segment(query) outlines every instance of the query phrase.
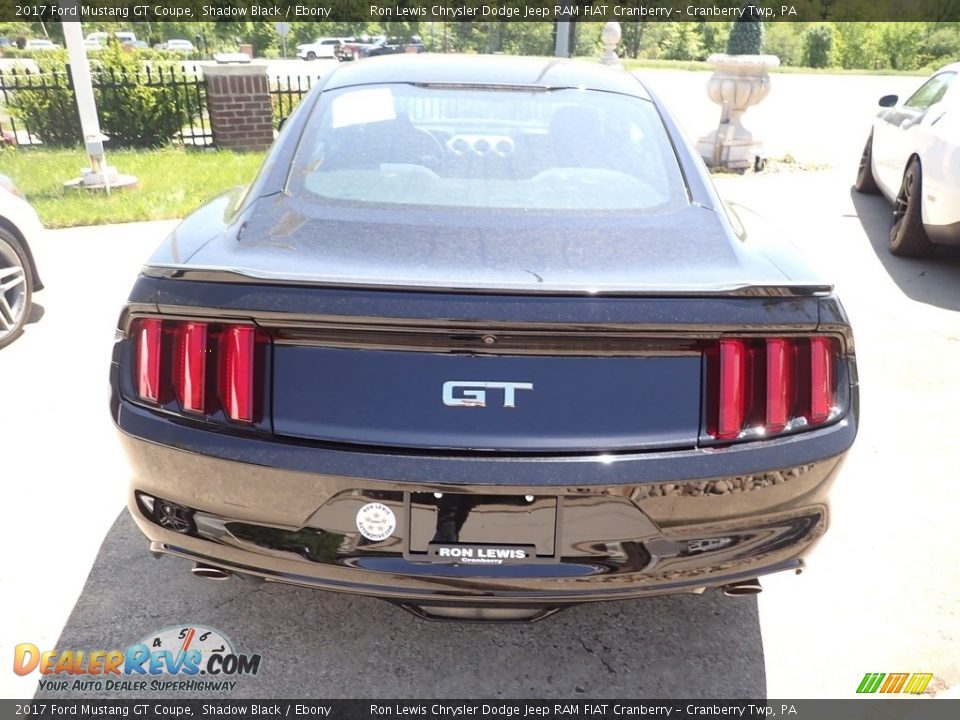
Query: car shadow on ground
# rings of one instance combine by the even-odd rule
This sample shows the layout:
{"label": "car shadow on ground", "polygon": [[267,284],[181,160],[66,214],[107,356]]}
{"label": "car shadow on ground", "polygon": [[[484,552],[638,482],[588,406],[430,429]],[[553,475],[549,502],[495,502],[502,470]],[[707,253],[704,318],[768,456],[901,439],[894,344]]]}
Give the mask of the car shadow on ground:
{"label": "car shadow on ground", "polygon": [[866,195],[859,193],[851,187],[850,194],[858,218],[878,258],[886,271],[904,294],[913,300],[951,310],[960,310],[960,247],[936,246],[930,257],[918,259],[898,257],[889,252],[888,245],[891,217],[890,204],[881,195]]}
{"label": "car shadow on ground", "polygon": [[[144,539],[125,510],[106,536],[83,590],[56,645],[57,649],[120,649],[172,626],[200,625],[215,628],[231,639],[237,653],[260,653],[263,665],[256,676],[233,677],[237,686],[229,693],[153,691],[126,693],[127,697],[295,698],[379,697],[391,698],[672,698],[763,697],[767,689],[756,598],[725,598],[720,592],[575,607],[534,624],[483,624],[427,622],[378,600],[292,587],[232,580],[215,582],[192,578],[185,560],[150,557]],[[85,691],[69,688],[64,692],[38,690],[37,698],[105,698],[125,696],[117,691]]]}
{"label": "car shadow on ground", "polygon": [[43,317],[45,313],[45,307],[35,301],[34,300],[31,304],[29,313],[26,320],[27,325],[38,323]]}

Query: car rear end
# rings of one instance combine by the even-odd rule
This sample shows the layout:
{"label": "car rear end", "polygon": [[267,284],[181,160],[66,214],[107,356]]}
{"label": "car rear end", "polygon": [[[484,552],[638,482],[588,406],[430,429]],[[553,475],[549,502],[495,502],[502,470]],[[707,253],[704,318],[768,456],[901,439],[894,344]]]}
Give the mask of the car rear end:
{"label": "car rear end", "polygon": [[[120,324],[112,375],[115,417],[134,468],[130,510],[154,548],[234,573],[389,598],[435,615],[487,605],[502,608],[554,608],[573,603],[742,584],[770,571],[795,570],[829,524],[827,492],[856,433],[856,375],[850,330],[834,297],[729,298],[721,318],[714,303],[691,298],[629,299],[565,302],[561,299],[439,297],[246,286],[242,302],[218,314],[196,311],[208,294],[225,290],[203,282],[143,277]],[[492,565],[451,565],[440,552],[487,547],[511,557]],[[358,519],[371,503],[389,508],[388,536],[372,540],[358,528]],[[431,306],[445,299],[455,311],[443,323],[432,319]],[[518,303],[530,319],[517,320]]]}
{"label": "car rear end", "polygon": [[[128,507],[155,551],[192,560],[203,577],[236,575],[384,598],[430,618],[530,620],[571,604],[724,587],[731,595],[756,592],[761,574],[797,570],[829,524],[828,492],[858,431],[856,352],[847,317],[829,285],[790,267],[788,253],[731,224],[665,110],[621,75],[596,90],[505,86],[495,74],[475,88],[415,81],[381,87],[365,82],[381,61],[371,60],[328,82],[314,109],[291,117],[273,153],[289,164],[271,193],[268,169],[242,201],[224,196],[185,222],[139,277],[120,319],[111,372],[112,412],[134,470]],[[603,115],[604,137],[621,129],[626,144],[601,171],[565,154],[560,168],[530,168],[581,114],[563,109],[583,104]],[[370,161],[373,152],[402,153],[426,133],[452,154],[440,165],[425,151]],[[617,166],[639,143],[647,160],[641,185]],[[477,146],[480,138],[503,154],[457,155],[458,139]],[[612,205],[602,180],[633,188]],[[549,83],[549,71],[530,61],[530,75]],[[608,149],[586,139],[591,163]],[[404,109],[403,122],[367,121]],[[301,157],[284,140],[298,138]],[[557,141],[552,158],[569,149]],[[445,73],[459,61],[443,58]]]}

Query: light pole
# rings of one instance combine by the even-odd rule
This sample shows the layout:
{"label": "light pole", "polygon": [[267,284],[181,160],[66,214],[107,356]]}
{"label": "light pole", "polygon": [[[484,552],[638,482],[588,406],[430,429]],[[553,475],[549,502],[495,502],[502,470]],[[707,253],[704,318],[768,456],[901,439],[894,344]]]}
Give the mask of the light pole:
{"label": "light pole", "polygon": [[566,58],[570,57],[569,39],[570,29],[570,21],[556,21],[556,27],[555,50],[555,56]]}
{"label": "light pole", "polygon": [[[136,183],[136,177],[118,174],[116,168],[107,165],[103,143],[106,138],[101,132],[93,89],[90,69],[83,38],[81,23],[77,20],[65,20],[62,25],[70,66],[70,72],[83,136],[91,168],[81,170],[81,178],[69,181],[66,185],[94,189],[104,189],[109,193],[111,188],[127,187]],[[64,9],[66,18],[80,17],[76,0],[61,0],[60,7]]]}

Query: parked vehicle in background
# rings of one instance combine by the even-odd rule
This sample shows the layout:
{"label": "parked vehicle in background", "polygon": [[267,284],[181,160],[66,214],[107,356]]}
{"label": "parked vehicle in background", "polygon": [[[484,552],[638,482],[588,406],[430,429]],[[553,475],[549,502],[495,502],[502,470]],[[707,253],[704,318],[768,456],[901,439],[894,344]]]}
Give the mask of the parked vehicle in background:
{"label": "parked vehicle in background", "polygon": [[343,39],[339,38],[320,38],[312,43],[297,45],[297,56],[304,60],[311,61],[321,58],[335,58],[338,47],[343,43]]}
{"label": "parked vehicle in background", "polygon": [[149,45],[145,42],[140,40],[136,40],[132,41],[126,41],[122,43],[124,47],[132,49],[137,50],[149,49]]}
{"label": "parked vehicle in background", "polygon": [[7,346],[21,334],[30,313],[33,293],[42,289],[42,284],[39,278],[29,244],[38,238],[44,229],[34,210],[24,199],[14,183],[6,176],[0,174],[0,348]]}
{"label": "parked vehicle in background", "polygon": [[26,50],[41,51],[50,51],[62,49],[62,46],[47,39],[30,39],[26,41],[24,48]]}
{"label": "parked vehicle in background", "polygon": [[383,55],[405,53],[421,53],[426,51],[425,47],[420,37],[414,36],[408,40],[399,37],[385,38],[368,47],[362,48],[360,54],[361,57],[371,57]]}
{"label": "parked vehicle in background", "polygon": [[155,49],[177,52],[193,52],[195,49],[193,43],[184,39],[171,39],[154,46]]}
{"label": "parked vehicle in background", "polygon": [[873,122],[859,165],[855,188],[862,193],[880,193],[893,203],[893,214],[888,247],[893,254],[912,257],[925,256],[937,244],[960,245],[960,62],[939,69],[910,97],[902,101],[895,95],[883,96],[879,102],[881,108]]}
{"label": "parked vehicle in background", "polygon": [[[87,34],[85,38],[85,43],[95,43],[102,46],[106,44],[111,37],[111,33],[100,31]],[[112,33],[112,37],[122,44],[136,41],[136,36],[134,32],[128,31],[118,31]]]}
{"label": "parked vehicle in background", "polygon": [[728,595],[756,594],[759,574],[798,570],[829,524],[829,490],[858,431],[858,383],[852,330],[833,287],[806,264],[801,252],[741,209],[722,205],[704,166],[659,100],[634,75],[598,65],[550,58],[428,55],[371,59],[335,68],[314,87],[287,121],[252,186],[222,195],[183,221],[143,267],[119,318],[111,370],[111,411],[133,471],[127,506],[154,551],[192,560],[198,577],[225,579],[232,574],[385,598],[427,618],[530,621],[576,603],[723,588]]}
{"label": "parked vehicle in background", "polygon": [[368,37],[364,36],[359,38],[343,42],[336,51],[336,56],[339,61],[351,61],[363,56],[362,54],[363,50],[385,39],[385,36]]}

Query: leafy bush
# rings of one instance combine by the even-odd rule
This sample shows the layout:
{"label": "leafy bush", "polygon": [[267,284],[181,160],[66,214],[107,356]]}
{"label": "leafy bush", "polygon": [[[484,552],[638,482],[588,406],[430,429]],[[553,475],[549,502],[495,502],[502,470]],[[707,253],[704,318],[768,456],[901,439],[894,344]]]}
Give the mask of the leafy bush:
{"label": "leafy bush", "polygon": [[727,45],[727,54],[734,55],[757,55],[762,52],[764,37],[764,30],[763,23],[755,19],[753,13],[748,11],[741,18],[736,21],[731,29]]}
{"label": "leafy bush", "polygon": [[775,22],[766,26],[764,45],[764,51],[769,54],[777,56],[782,66],[799,66],[803,58],[803,37],[798,27],[799,23],[791,22]]}
{"label": "leafy bush", "polygon": [[33,51],[22,49],[13,44],[0,48],[0,57],[14,59],[32,58],[36,54],[40,54]]}
{"label": "leafy bush", "polygon": [[691,23],[677,23],[673,28],[673,32],[666,38],[662,46],[663,52],[663,58],[670,60],[687,60],[704,59],[704,49],[700,37]]}
{"label": "leafy bush", "polygon": [[67,54],[65,50],[47,52],[34,60],[40,72],[32,72],[20,65],[15,66],[12,76],[5,77],[5,86],[17,88],[8,95],[8,108],[11,114],[44,143],[57,146],[69,146],[78,144],[82,141],[77,110],[66,69]]}
{"label": "leafy bush", "polygon": [[[126,51],[117,43],[111,43],[90,62],[101,129],[110,138],[113,145],[128,147],[156,147],[169,143],[190,119],[187,109],[191,103],[197,106],[196,89],[183,86],[184,74],[177,63],[153,63],[148,75],[138,54]],[[61,146],[75,145],[83,141],[74,99],[66,71],[66,53],[61,51],[34,58],[41,72],[36,75],[22,75],[20,80],[32,78],[33,86],[20,84],[10,97],[9,105],[12,113],[46,144]],[[204,90],[201,85],[199,107],[205,106]],[[45,87],[35,87],[42,82]]]}
{"label": "leafy bush", "polygon": [[815,68],[824,68],[836,65],[837,50],[836,33],[833,25],[821,23],[809,27],[804,33],[804,51],[803,62],[805,66]]}

